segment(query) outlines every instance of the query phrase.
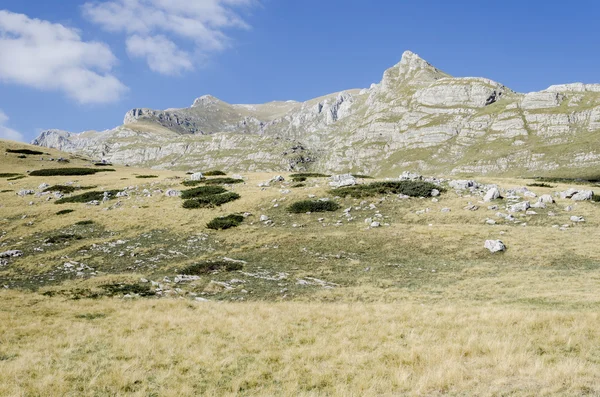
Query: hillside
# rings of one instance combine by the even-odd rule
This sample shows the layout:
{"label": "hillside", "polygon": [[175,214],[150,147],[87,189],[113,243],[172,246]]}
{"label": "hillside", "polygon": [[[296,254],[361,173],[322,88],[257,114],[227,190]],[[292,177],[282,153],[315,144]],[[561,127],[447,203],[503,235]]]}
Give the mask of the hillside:
{"label": "hillside", "polygon": [[381,81],[367,89],[339,92],[304,102],[275,102],[259,105],[232,105],[208,95],[196,99],[190,108],[164,110],[134,109],[126,113],[123,126],[104,132],[89,131],[79,134],[53,130],[44,132],[32,143],[115,162],[159,169],[220,168],[232,171],[272,171],[309,170],[323,172],[357,172],[383,176],[397,176],[404,168],[438,174],[529,176],[540,175],[573,176],[595,174],[600,161],[600,148],[596,136],[600,127],[600,85],[569,84],[552,86],[543,91],[521,94],[489,79],[452,77],[434,67],[413,53],[406,51],[399,63],[385,72]]}

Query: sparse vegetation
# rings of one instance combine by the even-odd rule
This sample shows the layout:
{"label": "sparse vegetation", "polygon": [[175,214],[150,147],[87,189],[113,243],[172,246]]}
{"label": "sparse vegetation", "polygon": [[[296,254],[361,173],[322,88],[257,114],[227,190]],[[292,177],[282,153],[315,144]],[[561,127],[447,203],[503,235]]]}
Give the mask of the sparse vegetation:
{"label": "sparse vegetation", "polygon": [[181,270],[181,274],[188,275],[203,275],[221,271],[229,272],[238,271],[243,269],[243,264],[240,262],[218,260],[214,261],[205,261],[192,264],[188,266]]}
{"label": "sparse vegetation", "polygon": [[72,209],[63,209],[65,210],[61,210],[57,212],[56,211],[56,215],[63,215],[68,214],[74,212],[74,210]]}
{"label": "sparse vegetation", "polygon": [[307,180],[307,177],[295,177],[291,179],[293,180],[291,181],[296,182],[303,182]]}
{"label": "sparse vegetation", "polygon": [[204,183],[204,180],[186,180],[182,182],[183,185],[189,187],[196,186],[200,185]]}
{"label": "sparse vegetation", "polygon": [[21,175],[22,174],[16,173],[0,173],[0,178],[9,178]]}
{"label": "sparse vegetation", "polygon": [[375,179],[372,176],[359,174],[352,174],[353,177],[359,179]]}
{"label": "sparse vegetation", "polygon": [[304,200],[302,201],[298,201],[290,205],[287,209],[288,212],[295,213],[320,212],[335,211],[342,207],[334,201],[308,200]]}
{"label": "sparse vegetation", "polygon": [[213,207],[220,206],[229,202],[239,199],[240,195],[236,193],[231,192],[227,192],[222,194],[212,195],[186,200],[183,203],[183,208],[190,209]]}
{"label": "sparse vegetation", "polygon": [[98,162],[93,164],[96,166],[112,166],[112,163],[108,163]]}
{"label": "sparse vegetation", "polygon": [[74,192],[78,190],[87,190],[95,188],[97,186],[79,186],[81,187],[70,185],[54,185],[44,189],[44,192],[59,192],[65,194],[69,194]]}
{"label": "sparse vegetation", "polygon": [[600,202],[600,195],[598,194],[593,194],[591,200],[591,201],[596,202]]}
{"label": "sparse vegetation", "polygon": [[57,234],[46,239],[44,242],[50,244],[59,244],[74,240],[79,240],[83,239],[83,237],[79,235],[73,234]]}
{"label": "sparse vegetation", "polygon": [[207,228],[215,230],[223,230],[239,226],[243,222],[244,218],[242,215],[233,214],[222,217],[215,218],[208,223],[207,224]]}
{"label": "sparse vegetation", "polygon": [[320,173],[295,173],[290,175],[291,178],[321,178],[330,177],[331,175],[324,174]]}
{"label": "sparse vegetation", "polygon": [[28,157],[25,155],[20,155],[18,156],[17,157],[17,158],[21,159],[25,159]]}
{"label": "sparse vegetation", "polygon": [[44,153],[40,151],[38,151],[27,149],[6,149],[6,152],[9,153],[14,153],[28,155],[43,155]]}
{"label": "sparse vegetation", "polygon": [[554,188],[555,186],[546,183],[542,183],[537,182],[533,183],[527,184],[528,187],[532,187],[549,188]]}
{"label": "sparse vegetation", "polygon": [[220,170],[211,170],[213,171],[208,171],[203,173],[204,176],[225,176],[226,174],[226,173]]}
{"label": "sparse vegetation", "polygon": [[45,169],[35,170],[28,174],[31,176],[76,176],[91,175],[95,174],[99,172],[103,172],[116,171],[113,169],[104,169],[82,168],[56,168],[52,169]]}
{"label": "sparse vegetation", "polygon": [[93,220],[83,220],[75,223],[75,225],[82,226],[91,225],[95,223]]}
{"label": "sparse vegetation", "polygon": [[18,175],[18,176],[7,179],[9,181],[13,181],[22,179],[26,178],[26,175]]}
{"label": "sparse vegetation", "polygon": [[591,176],[587,177],[570,178],[558,177],[538,177],[534,179],[544,182],[556,183],[575,184],[591,184],[595,185],[600,183],[600,176]]}
{"label": "sparse vegetation", "polygon": [[119,284],[108,284],[100,286],[110,295],[131,295],[133,294],[141,296],[154,296],[156,293],[152,290],[148,284],[142,284],[138,283],[134,284]]}
{"label": "sparse vegetation", "polygon": [[348,196],[355,198],[359,198],[372,197],[378,195],[397,194],[401,194],[413,197],[430,197],[433,189],[444,191],[441,187],[428,182],[420,181],[389,181],[385,182],[374,182],[369,184],[344,187],[333,190],[329,193],[343,197]]}
{"label": "sparse vegetation", "polygon": [[182,191],[181,198],[184,199],[189,199],[208,196],[217,195],[227,192],[227,190],[220,186],[202,186]]}
{"label": "sparse vegetation", "polygon": [[307,185],[303,183],[296,183],[289,186],[292,188],[297,188],[304,187]]}
{"label": "sparse vegetation", "polygon": [[147,179],[158,178],[158,176],[156,175],[136,175],[135,177],[139,179]]}
{"label": "sparse vegetation", "polygon": [[55,201],[55,204],[74,203],[86,203],[92,201],[101,201],[105,198],[105,193],[108,193],[108,198],[111,199],[115,198],[115,196],[120,190],[110,190],[105,192],[103,191],[95,191],[87,192],[82,194],[69,197],[64,197],[60,199]]}

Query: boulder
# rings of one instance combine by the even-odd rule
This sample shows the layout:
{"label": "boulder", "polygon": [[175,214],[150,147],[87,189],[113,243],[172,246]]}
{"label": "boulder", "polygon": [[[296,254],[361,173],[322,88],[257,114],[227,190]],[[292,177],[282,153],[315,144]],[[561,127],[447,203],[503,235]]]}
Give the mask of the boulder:
{"label": "boulder", "polygon": [[23,197],[27,195],[31,195],[35,194],[35,191],[33,190],[27,189],[23,189],[16,193],[18,196]]}
{"label": "boulder", "polygon": [[334,175],[330,178],[331,180],[332,181],[328,184],[332,187],[337,188],[337,187],[352,186],[356,185],[356,178],[350,174],[341,174],[339,175]]}
{"label": "boulder", "polygon": [[49,187],[50,187],[50,185],[46,183],[43,183],[38,186],[38,190],[44,190]]}
{"label": "boulder", "polygon": [[593,191],[589,190],[581,190],[574,194],[571,198],[574,201],[586,201],[591,200],[594,194]]}
{"label": "boulder", "polygon": [[552,196],[547,194],[543,195],[538,198],[538,202],[541,203],[550,204],[554,203],[554,200]]}
{"label": "boulder", "polygon": [[173,189],[169,189],[165,192],[165,196],[170,197],[178,197],[182,195],[181,191]]}
{"label": "boulder", "polygon": [[421,180],[422,178],[423,177],[419,174],[408,171],[404,171],[400,176],[399,180]]}
{"label": "boulder", "polygon": [[570,219],[572,222],[585,222],[585,219],[583,217],[579,216],[571,216]]}
{"label": "boulder", "polygon": [[494,187],[490,189],[489,189],[485,195],[484,198],[484,202],[489,202],[493,200],[497,199],[501,197],[499,189],[495,187]]}
{"label": "boulder", "polygon": [[371,229],[372,228],[375,228],[380,227],[380,222],[374,221],[370,224]]}
{"label": "boulder", "polygon": [[276,177],[272,178],[269,182],[269,183],[280,182],[284,182],[285,180],[284,176],[278,175]]}
{"label": "boulder", "polygon": [[448,182],[448,185],[452,188],[456,190],[463,190],[471,188],[476,188],[479,186],[478,183],[472,180],[453,180]]}
{"label": "boulder", "polygon": [[569,188],[569,189],[563,192],[560,192],[560,195],[561,199],[565,199],[570,198],[577,193],[578,193],[578,189],[573,188]]}
{"label": "boulder", "polygon": [[487,249],[492,253],[505,251],[506,247],[502,241],[498,240],[486,240],[484,246]]}
{"label": "boulder", "polygon": [[201,172],[197,172],[190,175],[190,180],[195,181],[199,181],[205,179],[205,178]]}
{"label": "boulder", "polygon": [[530,208],[530,202],[528,201],[522,201],[524,202],[517,203],[509,207],[509,211],[514,212],[520,212],[525,211]]}
{"label": "boulder", "polygon": [[431,194],[432,197],[436,197],[440,195],[440,191],[437,189],[432,189]]}

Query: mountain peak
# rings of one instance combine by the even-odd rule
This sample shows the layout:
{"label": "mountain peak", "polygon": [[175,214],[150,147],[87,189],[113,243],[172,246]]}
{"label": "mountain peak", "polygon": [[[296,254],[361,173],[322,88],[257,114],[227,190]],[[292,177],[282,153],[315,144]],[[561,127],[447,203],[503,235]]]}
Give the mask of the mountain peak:
{"label": "mountain peak", "polygon": [[449,76],[436,68],[412,51],[405,51],[399,63],[385,72],[381,84],[384,90],[394,89],[399,84],[420,85],[430,83],[440,78]]}
{"label": "mountain peak", "polygon": [[202,97],[196,98],[192,105],[192,107],[200,106],[204,106],[218,103],[222,101],[215,97],[211,95],[203,95]]}

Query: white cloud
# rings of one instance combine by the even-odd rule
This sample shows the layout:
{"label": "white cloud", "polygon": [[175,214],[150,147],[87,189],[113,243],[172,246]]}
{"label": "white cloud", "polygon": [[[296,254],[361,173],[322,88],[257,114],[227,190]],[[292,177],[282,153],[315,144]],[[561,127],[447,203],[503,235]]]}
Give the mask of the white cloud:
{"label": "white cloud", "polygon": [[83,14],[91,21],[112,32],[123,32],[127,34],[127,50],[131,57],[144,57],[152,70],[163,74],[174,75],[193,68],[192,51],[181,49],[192,46],[195,57],[201,57],[214,52],[224,50],[232,44],[225,31],[232,28],[243,29],[249,28],[238,12],[256,3],[257,0],[107,0],[99,2],[89,2],[83,5]]}
{"label": "white cloud", "polygon": [[70,97],[81,103],[105,103],[117,100],[127,89],[111,72],[117,60],[107,45],[103,43],[83,41],[77,31],[59,24],[37,19],[32,19],[25,15],[0,10],[0,81],[24,85],[38,89],[62,91]]}
{"label": "white cloud", "polygon": [[17,141],[24,141],[24,136],[17,131],[10,128],[5,125],[9,119],[7,115],[0,109],[0,139],[5,139]]}

